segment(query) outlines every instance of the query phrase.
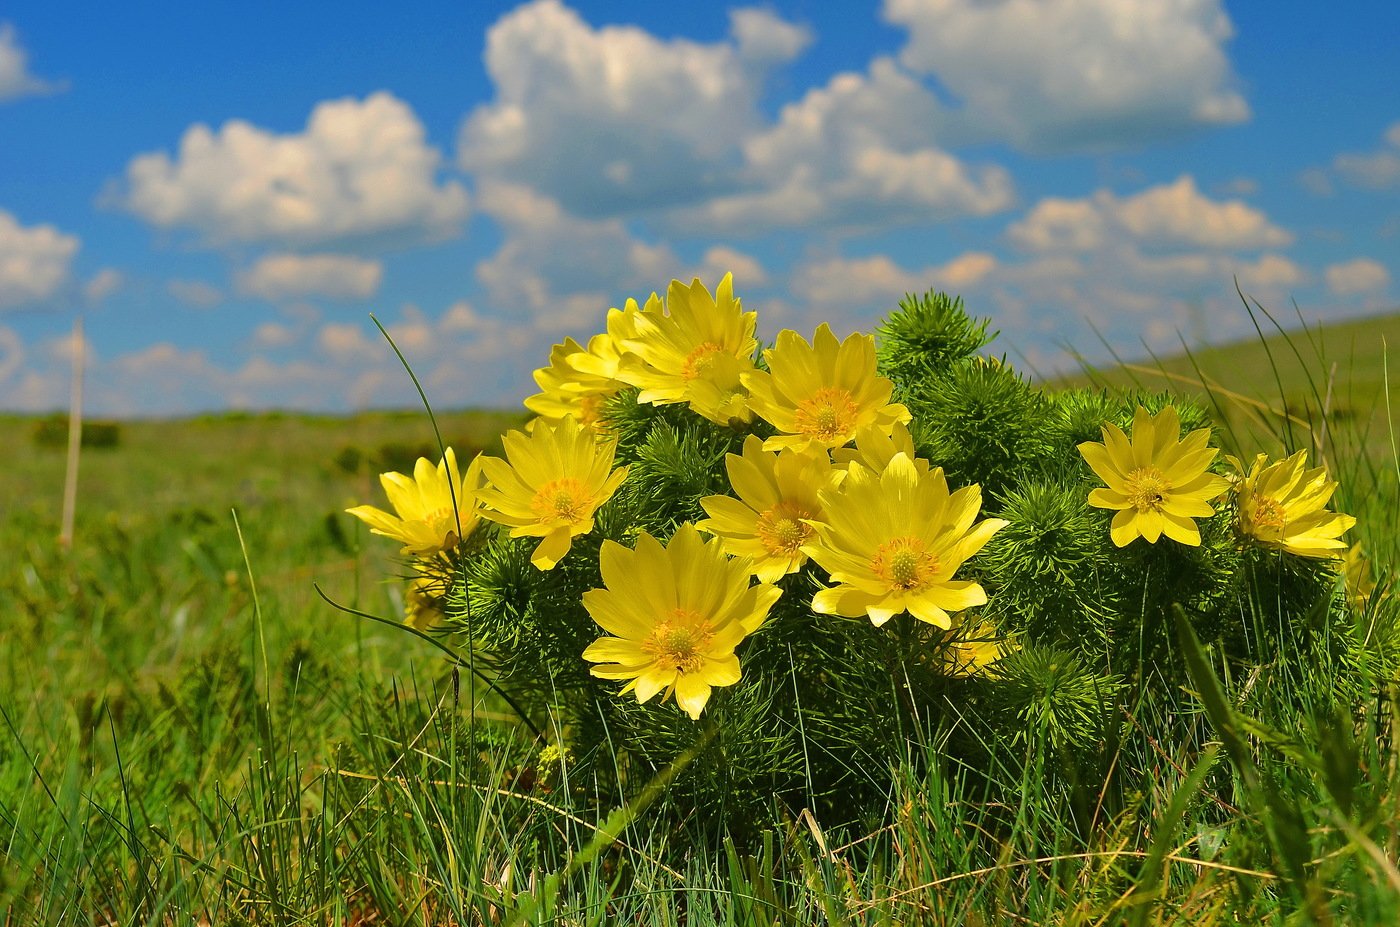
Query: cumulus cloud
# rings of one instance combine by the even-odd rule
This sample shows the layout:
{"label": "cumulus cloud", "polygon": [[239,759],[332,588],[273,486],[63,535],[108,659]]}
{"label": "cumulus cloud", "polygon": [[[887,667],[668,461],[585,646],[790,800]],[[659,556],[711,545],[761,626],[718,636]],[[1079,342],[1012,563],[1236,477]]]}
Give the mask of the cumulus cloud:
{"label": "cumulus cloud", "polygon": [[287,347],[297,342],[297,334],[295,330],[288,326],[275,322],[266,322],[258,325],[253,334],[253,343],[256,347],[273,349]]}
{"label": "cumulus cloud", "polygon": [[1325,268],[1324,275],[1328,288],[1334,295],[1341,297],[1376,294],[1383,292],[1389,286],[1391,278],[1386,267],[1373,259],[1362,257],[1345,262],[1333,264]]}
{"label": "cumulus cloud", "polygon": [[104,301],[122,288],[125,284],[125,276],[114,268],[108,267],[102,269],[91,278],[84,283],[82,289],[84,298],[90,303],[96,304]]}
{"label": "cumulus cloud", "polygon": [[735,237],[780,228],[828,224],[853,228],[944,219],[959,215],[987,215],[1008,208],[1015,198],[1010,174],[997,165],[969,166],[939,147],[935,137],[939,118],[937,101],[921,84],[888,58],[877,58],[866,73],[842,73],[783,108],[776,124],[743,142],[742,189],[715,197],[701,206],[677,212],[672,228],[698,228]]}
{"label": "cumulus cloud", "polygon": [[28,56],[26,50],[20,45],[16,31],[11,23],[0,23],[0,102],[26,96],[52,93],[63,89],[63,85],[36,77],[28,71]]}
{"label": "cumulus cloud", "polygon": [[681,263],[669,246],[650,244],[635,236],[620,219],[586,219],[568,214],[559,203],[525,186],[486,182],[479,189],[480,209],[502,225],[506,235],[498,252],[477,264],[476,273],[496,306],[509,307],[541,329],[567,333],[601,320],[607,308],[629,295],[639,297],[664,287]]}
{"label": "cumulus cloud", "polygon": [[687,281],[693,277],[699,277],[711,291],[725,274],[732,273],[736,287],[741,290],[763,287],[768,281],[768,273],[756,258],[728,246],[716,245],[707,249],[702,258],[700,267],[689,274],[677,274]]}
{"label": "cumulus cloud", "polygon": [[1054,150],[1101,148],[1141,142],[1202,126],[1237,123],[1249,118],[1249,106],[1239,91],[1224,46],[1234,31],[1219,0],[1182,0],[1172,3],[1143,3],[1131,0],[885,0],[884,18],[908,29],[910,38],[899,59],[908,69],[933,76],[959,104],[961,129],[1007,139],[1026,148]]}
{"label": "cumulus cloud", "polygon": [[1172,183],[1152,187],[1126,198],[1103,189],[1086,199],[1047,198],[1038,203],[1025,218],[1010,226],[1007,237],[1017,246],[1030,251],[1094,251],[1112,240],[1128,239],[1148,246],[1185,246],[1224,250],[1256,249],[1289,245],[1294,236],[1270,222],[1265,214],[1240,200],[1216,201],[1199,192],[1192,177],[1185,174]]}
{"label": "cumulus cloud", "polygon": [[20,370],[24,363],[25,357],[23,342],[16,332],[4,326],[0,326],[0,384],[5,384]]}
{"label": "cumulus cloud", "polygon": [[488,32],[484,64],[496,88],[496,98],[472,112],[461,127],[458,162],[469,172],[537,189],[575,215],[597,217],[696,201],[730,185],[737,140],[752,134],[762,123],[758,102],[764,72],[798,55],[811,39],[808,31],[762,10],[738,10],[731,14],[731,39],[707,44],[682,39],[664,40],[634,26],[591,27],[574,11],[556,0],[536,0],[507,13]]}
{"label": "cumulus cloud", "polygon": [[12,214],[0,208],[0,310],[40,302],[54,296],[70,279],[72,259],[80,247],[79,238],[62,232],[50,225],[23,227]]}
{"label": "cumulus cloud", "polygon": [[265,256],[237,275],[237,287],[242,293],[273,301],[319,296],[337,299],[367,299],[377,292],[382,280],[383,268],[381,261],[338,254],[301,254],[284,253]]}
{"label": "cumulus cloud", "polygon": [[[255,326],[250,336],[216,351],[166,340],[102,358],[88,348],[88,408],[96,415],[169,415],[228,408],[289,408],[313,410],[417,406],[419,396],[393,352],[368,320],[356,323],[333,322],[304,325],[267,322]],[[396,320],[385,316],[385,324],[437,406],[444,408],[471,406],[510,407],[532,391],[529,366],[546,365],[551,338],[524,322],[476,311],[460,300],[435,315],[405,305]],[[14,332],[0,325],[0,382],[5,385],[3,408],[31,411],[61,408],[67,401],[71,336],[55,337],[29,351]]]}
{"label": "cumulus cloud", "polygon": [[1384,133],[1384,146],[1377,150],[1363,153],[1341,153],[1334,159],[1333,168],[1342,179],[1355,186],[1371,190],[1400,189],[1400,122],[1395,122]]}
{"label": "cumulus cloud", "polygon": [[882,314],[892,310],[906,294],[921,294],[932,287],[956,293],[977,286],[998,268],[998,262],[993,255],[983,252],[967,252],[942,265],[911,269],[903,268],[887,255],[876,255],[858,259],[834,258],[810,262],[794,270],[791,290],[810,305],[856,311],[872,310]]}
{"label": "cumulus cloud", "polygon": [[209,244],[256,241],[304,244],[379,235],[437,239],[457,234],[468,214],[468,194],[458,181],[437,182],[441,154],[426,143],[424,127],[408,105],[384,91],[360,100],[350,98],[320,103],[314,108],[302,133],[276,134],[241,120],[230,120],[216,131],[201,123],[187,129],[173,158],[165,152],[142,153],[128,164],[123,183],[111,188],[107,198],[158,227],[196,229]]}
{"label": "cumulus cloud", "polygon": [[207,282],[199,280],[175,279],[166,283],[166,291],[178,301],[193,308],[206,309],[214,307],[223,301],[224,293],[218,288]]}
{"label": "cumulus cloud", "polygon": [[498,183],[534,189],[572,215],[595,219],[646,213],[680,235],[719,233],[731,238],[782,228],[822,224],[858,227],[890,221],[925,221],[965,214],[985,215],[1011,205],[1010,175],[997,166],[966,166],[936,142],[940,106],[927,89],[890,59],[877,59],[866,74],[842,74],[785,108],[776,123],[766,118],[758,105],[768,72],[798,56],[812,38],[809,30],[758,8],[733,11],[729,39],[711,43],[662,39],[633,26],[595,28],[557,0],[537,0],[504,16],[488,34],[486,60],[497,97],[468,116],[459,138],[459,164],[478,176]]}

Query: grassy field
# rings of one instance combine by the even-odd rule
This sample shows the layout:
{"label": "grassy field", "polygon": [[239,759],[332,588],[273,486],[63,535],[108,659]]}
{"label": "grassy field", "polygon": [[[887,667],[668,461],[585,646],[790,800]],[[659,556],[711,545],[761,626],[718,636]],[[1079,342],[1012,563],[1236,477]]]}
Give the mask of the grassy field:
{"label": "grassy field", "polygon": [[[74,549],[57,546],[64,451],[39,443],[33,418],[0,417],[0,546],[8,555],[0,577],[0,841],[0,908],[6,924],[1069,924],[1400,923],[1400,787],[1390,688],[1377,690],[1347,723],[1316,734],[1323,749],[1300,756],[1311,732],[1284,748],[1222,708],[1222,750],[1240,752],[1236,807],[1203,806],[1198,791],[1208,769],[1167,755],[1127,808],[1083,823],[1063,818],[1040,795],[1032,766],[1015,813],[971,804],[958,776],[918,756],[896,774],[884,826],[864,833],[833,829],[800,809],[775,809],[757,842],[683,846],[636,809],[601,816],[510,764],[530,735],[481,694],[425,640],[333,609],[317,595],[390,618],[400,615],[392,545],[365,533],[342,509],[380,497],[374,474],[437,452],[428,420],[417,412],[336,418],[257,414],[120,424],[117,446],[84,451]],[[1383,585],[1397,554],[1395,462],[1384,405],[1381,332],[1400,334],[1400,318],[1331,329],[1318,337],[1240,346],[1091,378],[1200,391],[1199,369],[1239,444],[1276,434],[1322,451],[1343,483],[1338,506],[1355,514]],[[463,413],[440,416],[444,437],[461,453],[493,445],[518,415]]]}

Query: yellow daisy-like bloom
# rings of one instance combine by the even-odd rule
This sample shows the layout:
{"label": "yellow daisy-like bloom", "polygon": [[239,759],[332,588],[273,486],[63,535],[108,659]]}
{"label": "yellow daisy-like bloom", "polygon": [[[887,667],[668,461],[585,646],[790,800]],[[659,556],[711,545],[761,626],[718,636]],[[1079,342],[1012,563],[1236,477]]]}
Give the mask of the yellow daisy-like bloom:
{"label": "yellow daisy-like bloom", "polygon": [[896,454],[903,453],[911,459],[918,469],[927,470],[930,464],[927,460],[917,457],[912,436],[907,426],[902,422],[896,420],[889,429],[880,425],[869,425],[857,431],[854,447],[834,448],[831,453],[832,462],[839,470],[845,470],[853,462],[857,462],[877,472],[883,471]]}
{"label": "yellow daisy-like bloom", "polygon": [[989,622],[982,620],[974,624],[959,628],[956,636],[944,654],[944,666],[947,674],[958,677],[969,677],[977,674],[987,667],[997,662],[1007,655],[1020,649],[1013,639],[1000,636]]}
{"label": "yellow daisy-like bloom", "polygon": [[868,616],[877,627],[903,611],[946,630],[952,626],[951,613],[987,602],[985,590],[976,582],[952,579],[956,571],[1008,522],[994,517],[975,523],[981,503],[981,488],[975,484],[950,493],[942,469],[920,470],[906,454],[898,453],[880,473],[853,463],[839,489],[825,489],[820,495],[826,514],[825,522],[814,522],[819,538],[802,549],[829,573],[834,585],[817,593],[812,603],[815,612],[852,617]]}
{"label": "yellow daisy-like bloom", "polygon": [[634,316],[636,335],[622,344],[630,354],[624,358],[617,376],[640,390],[638,402],[660,404],[687,402],[698,413],[721,424],[751,421],[747,394],[740,380],[745,371],[753,369],[753,355],[756,349],[756,313],[742,311],[740,300],[733,296],[732,274],[725,274],[713,297],[697,277],[688,287],[675,279],[668,288],[664,314],[645,310]]}
{"label": "yellow daisy-like bloom", "polygon": [[442,606],[442,596],[445,592],[443,580],[430,577],[420,576],[410,580],[407,586],[404,599],[405,611],[404,624],[421,631],[427,631],[441,624],[445,618]]}
{"label": "yellow daisy-like bloom", "polygon": [[572,356],[570,360],[571,366],[584,376],[621,382],[619,376],[625,352],[623,344],[637,336],[637,318],[644,313],[651,317],[663,315],[663,309],[660,299],[653,293],[643,308],[639,308],[635,300],[628,298],[623,309],[609,308],[606,319],[606,342],[599,342],[600,350],[594,351],[592,339],[587,353]]}
{"label": "yellow daisy-like bloom", "polygon": [[634,551],[607,540],[600,551],[601,574],[606,588],[589,590],[582,601],[591,616],[610,636],[601,637],[583,651],[583,658],[595,664],[590,673],[604,679],[629,680],[621,693],[633,692],[642,704],[661,691],[663,701],[674,693],[678,706],[697,721],[714,687],[737,683],[742,675],[735,647],[762,624],[782,591],[771,584],[749,585],[750,564],[726,556],[718,539],[704,543],[694,525],[684,524],[666,546],[642,531]]}
{"label": "yellow daisy-like bloom", "polygon": [[1194,519],[1214,515],[1214,508],[1208,503],[1228,488],[1230,482],[1207,469],[1219,450],[1209,447],[1210,429],[1198,429],[1180,440],[1180,422],[1175,408],[1169,405],[1153,417],[1141,406],[1136,410],[1131,440],[1115,425],[1106,422],[1102,427],[1103,442],[1083,442],[1077,447],[1094,472],[1108,485],[1090,492],[1089,505],[1117,510],[1111,524],[1110,538],[1121,548],[1140,536],[1155,544],[1161,535],[1190,546],[1199,546],[1202,540]]}
{"label": "yellow daisy-like bloom", "polygon": [[373,533],[393,538],[403,543],[402,554],[427,557],[454,548],[462,537],[469,536],[479,522],[475,493],[482,483],[481,457],[476,458],[469,466],[465,478],[460,474],[453,448],[445,449],[444,459],[435,467],[426,457],[417,460],[412,478],[398,472],[388,472],[380,475],[381,484],[397,515],[392,515],[374,506],[362,505],[345,510],[369,525]]}
{"label": "yellow daisy-like bloom", "polygon": [[1306,450],[1301,450],[1284,460],[1267,465],[1267,455],[1258,454],[1247,472],[1239,459],[1226,457],[1237,472],[1236,492],[1239,531],[1270,547],[1278,548],[1299,556],[1322,559],[1337,559],[1348,546],[1339,536],[1355,525],[1355,517],[1330,511],[1326,507],[1338,484],[1329,479],[1324,468],[1306,469]]}
{"label": "yellow daisy-like bloom", "polygon": [[502,439],[508,462],[494,457],[482,457],[482,467],[489,485],[477,491],[483,517],[511,527],[511,537],[542,537],[530,561],[540,570],[550,570],[571,548],[572,538],[592,531],[595,511],[611,497],[626,476],[626,467],[613,469],[614,445],[608,441],[600,443],[596,432],[568,416],[556,425],[540,420],[530,435],[514,430]]}
{"label": "yellow daisy-like bloom", "polygon": [[822,519],[822,509],[817,493],[831,482],[832,470],[826,454],[812,455],[790,450],[773,453],[764,451],[761,437],[747,436],[742,455],[727,454],[726,465],[731,485],[738,498],[716,495],[703,498],[700,503],[710,517],[696,526],[721,538],[725,552],[750,559],[754,575],[762,582],[774,582],[783,576],[796,571],[809,559],[801,549],[816,533],[809,521]]}
{"label": "yellow daisy-like bloom", "polygon": [[753,409],[780,432],[764,444],[769,451],[784,447],[816,451],[840,447],[855,438],[860,429],[874,425],[889,432],[896,422],[907,423],[912,417],[903,404],[891,404],[892,381],[876,374],[876,357],[873,336],[854,333],[839,343],[827,323],[820,324],[811,344],[790,329],[779,333],[775,347],[764,352],[770,371],[753,370],[742,375]]}
{"label": "yellow daisy-like bloom", "polygon": [[1357,542],[1350,546],[1338,564],[1338,568],[1343,575],[1348,599],[1355,608],[1364,608],[1378,586],[1371,568],[1370,560],[1364,552],[1361,543]]}
{"label": "yellow daisy-like bloom", "polygon": [[537,369],[533,376],[542,391],[525,399],[524,405],[542,419],[557,423],[567,416],[575,416],[583,425],[596,426],[605,400],[625,387],[624,383],[616,378],[582,371],[579,362],[581,357],[596,357],[615,368],[620,356],[610,337],[604,333],[590,339],[586,349],[571,338],[552,347],[549,367]]}

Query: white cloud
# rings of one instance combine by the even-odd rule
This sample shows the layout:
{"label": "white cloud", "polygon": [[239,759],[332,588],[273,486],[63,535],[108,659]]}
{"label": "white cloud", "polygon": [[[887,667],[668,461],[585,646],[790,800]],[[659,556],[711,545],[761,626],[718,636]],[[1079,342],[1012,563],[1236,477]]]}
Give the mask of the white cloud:
{"label": "white cloud", "polygon": [[114,268],[108,267],[102,269],[90,279],[83,284],[83,295],[88,302],[94,304],[102,302],[122,288],[125,284],[125,278],[123,274]]}
{"label": "white cloud", "polygon": [[381,261],[336,254],[286,254],[266,255],[237,276],[237,286],[242,293],[273,301],[319,296],[337,299],[367,299],[377,292],[382,280],[383,268]]}
{"label": "white cloud", "polygon": [[441,155],[426,143],[424,127],[408,105],[384,91],[360,100],[348,98],[317,104],[303,133],[277,134],[237,119],[225,123],[217,132],[200,123],[186,130],[173,160],[165,151],[139,155],[128,164],[124,184],[109,193],[109,198],[157,227],[196,229],[211,245],[240,241],[273,241],[302,244],[378,235],[400,235],[436,239],[457,234],[468,213],[468,195],[457,181],[436,182]]}
{"label": "white cloud", "polygon": [[911,36],[899,59],[910,69],[933,76],[961,104],[961,127],[1036,149],[1085,149],[1136,143],[1178,133],[1196,126],[1238,123],[1250,117],[1248,105],[1238,90],[1224,47],[1234,30],[1219,0],[1178,0],[1167,4],[1131,0],[885,0],[884,18],[907,28]]}
{"label": "white cloud", "polygon": [[14,26],[9,23],[0,23],[0,102],[25,96],[51,93],[63,89],[63,85],[39,78],[28,72],[28,54],[20,44]]}
{"label": "white cloud", "polygon": [[654,290],[662,290],[681,265],[676,255],[666,245],[652,245],[634,236],[620,219],[584,219],[568,214],[558,203],[527,187],[486,181],[479,189],[480,209],[502,224],[506,237],[497,253],[477,264],[477,277],[486,287],[494,306],[509,307],[521,318],[558,337],[601,320],[607,308],[629,295],[640,298]]}
{"label": "white cloud", "polygon": [[1306,169],[1299,173],[1298,180],[1301,186],[1313,195],[1325,197],[1334,194],[1334,187],[1329,173],[1321,168],[1314,167]]}
{"label": "white cloud", "polygon": [[1075,200],[1048,198],[1037,204],[1026,217],[1010,226],[1007,237],[1017,246],[1030,251],[1088,252],[1101,248],[1111,241],[1129,240],[1154,247],[1181,246],[1226,250],[1253,249],[1291,244],[1294,236],[1270,222],[1267,215],[1239,200],[1216,201],[1198,192],[1193,178],[1185,174],[1172,183],[1152,187],[1126,198],[1102,189],[1089,198]]}
{"label": "white cloud", "polygon": [[377,360],[388,347],[382,340],[377,341],[370,338],[366,326],[355,323],[332,322],[324,324],[316,336],[317,347],[334,361],[341,363],[370,362]]}
{"label": "white cloud", "polygon": [[1381,293],[1390,285],[1391,277],[1386,267],[1373,259],[1362,257],[1349,261],[1330,265],[1325,268],[1324,275],[1329,290],[1335,295],[1342,297]]}
{"label": "white cloud", "polygon": [[266,322],[257,326],[253,335],[253,344],[260,348],[277,348],[286,347],[296,342],[297,334],[291,327],[275,322]]}
{"label": "white cloud", "polygon": [[1292,242],[1292,235],[1270,223],[1264,214],[1239,200],[1215,201],[1199,193],[1191,176],[1185,174],[1172,184],[1154,187],[1115,203],[1117,220],[1138,239],[1147,242],[1180,244],[1223,249],[1255,248],[1286,245]]}
{"label": "white cloud", "polygon": [[664,40],[634,26],[591,27],[574,11],[556,0],[535,0],[504,15],[488,32],[484,64],[496,88],[496,98],[472,112],[463,124],[458,144],[461,167],[481,176],[532,187],[578,216],[604,216],[695,201],[730,185],[737,141],[757,131],[762,121],[757,104],[765,71],[798,55],[810,40],[808,31],[760,10],[739,10],[731,14],[731,40],[705,44],[684,39]]}
{"label": "white cloud", "polygon": [[1263,254],[1252,264],[1242,263],[1235,266],[1234,271],[1238,279],[1240,287],[1247,295],[1263,291],[1276,293],[1306,283],[1309,275],[1292,260],[1277,254]]}
{"label": "white cloud", "polygon": [[51,339],[44,344],[42,353],[49,359],[60,362],[66,368],[71,366],[76,355],[80,352],[85,364],[91,364],[97,361],[97,354],[91,338],[84,333],[80,337],[75,330],[71,330]]}
{"label": "white cloud", "polygon": [[71,260],[80,247],[79,238],[62,232],[50,225],[23,227],[12,214],[0,208],[0,310],[43,301],[52,297],[70,280]]}
{"label": "white cloud", "polygon": [[1385,146],[1373,152],[1361,153],[1343,153],[1336,156],[1332,165],[1337,174],[1354,186],[1372,190],[1400,189],[1400,121],[1389,126],[1384,135]]}
{"label": "white cloud", "polygon": [[736,44],[738,59],[747,62],[781,64],[797,58],[814,40],[811,28],[783,20],[767,9],[751,7],[730,10],[731,32]]}
{"label": "white cloud", "polygon": [[885,254],[856,259],[836,258],[811,262],[794,270],[791,286],[793,293],[813,305],[829,309],[891,311],[906,294],[921,294],[931,288],[941,289],[955,294],[978,285],[998,268],[996,257],[983,252],[967,252],[940,266],[929,266],[919,269],[904,269]]}
{"label": "white cloud", "polygon": [[938,146],[936,135],[941,118],[939,104],[924,86],[888,58],[876,58],[866,73],[842,73],[782,109],[777,123],[743,142],[744,166],[738,174],[743,187],[690,209],[678,210],[670,224],[675,230],[701,229],[734,237],[785,227],[808,227],[819,224],[859,228],[914,222],[930,222],[961,215],[987,215],[1008,208],[1015,197],[1010,175],[997,165],[968,166]]}
{"label": "white cloud", "polygon": [[876,59],[868,74],[841,74],[783,109],[777,123],[767,120],[758,105],[768,72],[798,55],[812,39],[811,31],[756,8],[733,11],[729,39],[707,44],[680,39],[664,40],[633,26],[593,27],[557,0],[537,0],[502,17],[488,34],[486,60],[497,98],[469,115],[459,137],[459,163],[485,181],[534,190],[569,214],[594,219],[640,214],[656,217],[675,235],[720,234],[730,238],[796,226],[833,225],[857,229],[892,222],[932,221],[963,214],[985,215],[1008,207],[1013,199],[1010,177],[1000,166],[967,166],[940,147],[935,137],[941,109],[929,90],[890,59]]}
{"label": "white cloud", "polygon": [[204,281],[198,280],[174,279],[167,283],[166,290],[173,297],[185,305],[201,309],[212,308],[223,301],[224,295],[220,289]]}
{"label": "white cloud", "polygon": [[724,274],[733,273],[735,287],[741,290],[760,288],[768,282],[768,274],[756,258],[727,246],[718,245],[708,248],[702,257],[701,266],[691,274],[676,274],[687,281],[693,277],[699,277],[712,291]]}
{"label": "white cloud", "polygon": [[20,370],[24,363],[25,357],[25,351],[22,341],[16,332],[4,326],[0,326],[0,384],[5,384]]}

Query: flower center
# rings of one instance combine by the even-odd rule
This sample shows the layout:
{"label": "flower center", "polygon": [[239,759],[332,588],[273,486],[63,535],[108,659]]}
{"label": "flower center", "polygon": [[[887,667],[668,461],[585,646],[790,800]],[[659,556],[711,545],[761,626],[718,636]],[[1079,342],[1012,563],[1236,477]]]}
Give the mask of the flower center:
{"label": "flower center", "polygon": [[1283,505],[1275,499],[1268,497],[1256,497],[1253,518],[1255,525],[1261,528],[1272,529],[1280,532],[1284,529],[1286,520],[1286,511]]}
{"label": "flower center", "polygon": [[681,673],[691,673],[697,671],[703,662],[706,650],[713,636],[711,626],[695,612],[683,609],[675,609],[668,618],[658,623],[642,646],[643,651],[653,656],[657,663],[672,668]]}
{"label": "flower center", "polygon": [[592,496],[580,480],[572,477],[566,477],[548,482],[536,492],[531,501],[532,510],[541,522],[558,522],[575,525],[587,518],[592,509]]}
{"label": "flower center", "polygon": [[872,571],[893,589],[909,591],[920,589],[931,581],[938,568],[938,557],[927,549],[921,539],[907,536],[890,540],[878,548],[871,564]]}
{"label": "flower center", "polygon": [[795,420],[799,434],[815,438],[825,444],[843,443],[853,435],[859,410],[849,391],[835,387],[823,387],[797,405]]}
{"label": "flower center", "polygon": [[608,395],[600,393],[594,393],[580,397],[578,401],[580,424],[597,428]]}
{"label": "flower center", "polygon": [[1160,511],[1164,501],[1165,494],[1170,491],[1171,485],[1157,468],[1149,466],[1135,469],[1127,474],[1128,500],[1140,513],[1151,510]]}
{"label": "flower center", "polygon": [[797,553],[798,549],[815,531],[800,519],[813,517],[816,513],[808,510],[789,500],[782,500],[759,515],[756,526],[756,532],[765,549],[772,555],[789,556]]}
{"label": "flower center", "polygon": [[431,532],[444,538],[443,548],[451,548],[455,546],[458,539],[456,535],[456,518],[453,509],[449,506],[443,506],[424,514],[423,521]]}
{"label": "flower center", "polygon": [[693,350],[684,360],[681,369],[681,375],[684,380],[688,381],[700,378],[707,378],[715,364],[718,356],[724,352],[723,346],[713,342],[705,342]]}

